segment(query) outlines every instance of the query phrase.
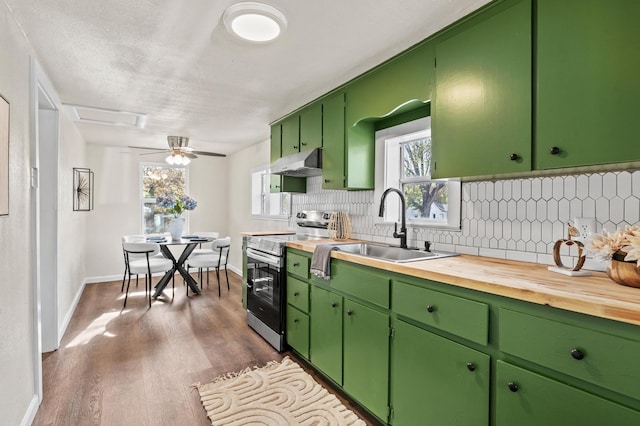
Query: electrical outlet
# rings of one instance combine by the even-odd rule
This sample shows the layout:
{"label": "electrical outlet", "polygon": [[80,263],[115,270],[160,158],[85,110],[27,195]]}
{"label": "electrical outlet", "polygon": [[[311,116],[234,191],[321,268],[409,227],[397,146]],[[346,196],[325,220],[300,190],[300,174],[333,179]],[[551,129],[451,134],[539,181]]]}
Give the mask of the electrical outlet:
{"label": "electrical outlet", "polygon": [[579,234],[572,239],[578,240],[584,243],[596,232],[596,218],[585,218],[581,217],[573,219],[573,224],[578,230]]}

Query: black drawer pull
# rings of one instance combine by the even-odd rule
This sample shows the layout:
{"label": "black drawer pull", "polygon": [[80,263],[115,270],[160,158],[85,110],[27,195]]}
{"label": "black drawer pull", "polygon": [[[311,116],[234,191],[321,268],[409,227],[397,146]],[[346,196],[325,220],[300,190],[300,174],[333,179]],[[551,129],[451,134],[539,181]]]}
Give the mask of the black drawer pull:
{"label": "black drawer pull", "polygon": [[435,310],[435,306],[431,305],[428,305],[426,308],[426,309],[429,313],[433,313]]}
{"label": "black drawer pull", "polygon": [[293,267],[297,267],[300,266],[300,263],[296,262],[297,263],[293,263]]}
{"label": "black drawer pull", "polygon": [[331,305],[332,308],[336,308],[337,307],[337,303],[336,302],[332,302]]}
{"label": "black drawer pull", "polygon": [[352,316],[354,312],[352,310],[348,310],[347,313],[348,316]]}
{"label": "black drawer pull", "polygon": [[584,357],[585,356],[583,352],[578,349],[575,348],[571,350],[571,355],[574,359],[578,360],[582,360]]}
{"label": "black drawer pull", "polygon": [[300,295],[300,293],[298,292],[294,292],[294,297],[296,297]]}
{"label": "black drawer pull", "polygon": [[299,323],[299,319],[294,319],[294,323]]}
{"label": "black drawer pull", "polygon": [[468,370],[473,372],[474,370],[475,372],[476,367],[474,363],[470,362],[469,361],[466,365]]}
{"label": "black drawer pull", "polygon": [[517,392],[518,390],[518,386],[517,384],[513,382],[509,382],[508,385],[509,390],[512,392]]}
{"label": "black drawer pull", "polygon": [[555,146],[551,148],[549,152],[551,153],[549,154],[556,155],[560,153],[560,148],[559,148]]}
{"label": "black drawer pull", "polygon": [[510,154],[509,159],[510,157],[510,160],[514,161],[518,160],[519,156],[517,155],[519,154],[514,153]]}

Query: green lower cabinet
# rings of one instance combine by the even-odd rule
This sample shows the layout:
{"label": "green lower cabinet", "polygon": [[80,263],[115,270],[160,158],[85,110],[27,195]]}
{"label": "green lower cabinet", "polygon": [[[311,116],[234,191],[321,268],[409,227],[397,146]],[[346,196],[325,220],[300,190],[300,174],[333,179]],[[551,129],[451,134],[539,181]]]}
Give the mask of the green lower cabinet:
{"label": "green lower cabinet", "polygon": [[299,354],[308,359],[309,357],[309,316],[290,305],[287,305],[286,332],[286,336],[287,344],[297,351]]}
{"label": "green lower cabinet", "polygon": [[389,315],[344,298],[344,319],[343,332],[344,338],[343,361],[343,389],[376,416],[383,420],[388,420],[389,346]]}
{"label": "green lower cabinet", "polygon": [[343,318],[343,298],[335,294],[316,286],[311,286],[311,296],[310,345],[310,360],[320,370],[338,384],[342,385],[342,355],[343,351],[342,340]]}
{"label": "green lower cabinet", "polygon": [[565,384],[498,360],[496,379],[496,426],[526,425],[567,426],[608,425],[625,426],[640,425],[640,412],[636,411]]}
{"label": "green lower cabinet", "polygon": [[399,320],[394,322],[394,335],[392,343],[391,392],[391,403],[393,414],[391,421],[394,426],[411,425],[468,425],[472,426],[489,424],[490,366],[490,359],[488,355],[469,348]]}

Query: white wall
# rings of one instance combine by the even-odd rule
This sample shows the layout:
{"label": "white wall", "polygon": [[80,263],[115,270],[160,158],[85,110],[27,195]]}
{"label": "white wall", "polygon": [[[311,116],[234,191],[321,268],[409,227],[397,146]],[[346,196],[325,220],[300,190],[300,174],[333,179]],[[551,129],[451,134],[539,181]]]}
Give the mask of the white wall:
{"label": "white wall", "polygon": [[[121,235],[141,234],[140,173],[140,163],[151,162],[163,163],[166,154],[140,156],[138,151],[129,152],[124,147],[87,144],[88,167],[95,171],[95,209],[89,217],[86,275],[88,282],[97,282],[121,279],[123,272],[123,261],[121,243]],[[229,208],[229,163],[227,158],[200,156],[189,164],[189,189],[188,194],[198,202],[197,208],[186,213],[189,217],[189,231],[216,231],[223,235],[229,234],[228,220]]]}
{"label": "white wall", "polygon": [[251,199],[250,172],[252,168],[268,164],[270,160],[270,141],[266,140],[246,148],[229,156],[229,189],[230,197],[229,234],[232,238],[230,259],[229,260],[230,267],[237,271],[241,272],[242,264],[242,238],[240,233],[244,231],[260,231],[267,230],[271,231],[288,229],[288,221],[259,220],[251,217]]}
{"label": "white wall", "polygon": [[2,424],[19,425],[35,398],[33,361],[34,299],[31,258],[33,236],[30,217],[31,191],[29,185],[30,148],[29,117],[30,48],[4,3],[0,3],[0,78],[0,93],[10,102],[9,187],[9,216],[0,216],[0,278],[0,358],[0,417]]}

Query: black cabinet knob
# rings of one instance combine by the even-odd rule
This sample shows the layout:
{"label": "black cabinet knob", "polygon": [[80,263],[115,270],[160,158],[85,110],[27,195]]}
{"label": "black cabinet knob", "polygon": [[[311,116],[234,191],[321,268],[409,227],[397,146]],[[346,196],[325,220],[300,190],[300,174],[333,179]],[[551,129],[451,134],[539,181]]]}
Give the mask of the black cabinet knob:
{"label": "black cabinet knob", "polygon": [[470,362],[469,361],[466,365],[468,370],[471,371],[475,371],[476,367],[474,363]]}
{"label": "black cabinet knob", "polygon": [[348,310],[347,313],[347,315],[351,316],[353,315],[353,311],[352,310]]}
{"label": "black cabinet knob", "polygon": [[518,159],[519,158],[518,154],[514,153],[512,153],[512,155],[511,153],[509,157],[510,159],[510,160],[514,161]]}
{"label": "black cabinet knob", "polygon": [[330,181],[330,179],[324,179],[325,184],[326,183],[329,183]]}
{"label": "black cabinet knob", "polygon": [[308,143],[301,142],[299,143],[303,146],[306,146],[307,144]]}
{"label": "black cabinet knob", "polygon": [[513,382],[509,382],[508,385],[509,390],[512,392],[517,392],[518,390],[518,386],[517,384]]}
{"label": "black cabinet knob", "polygon": [[297,263],[293,263],[293,267],[297,267],[300,266],[300,263],[296,262]]}
{"label": "black cabinet knob", "polygon": [[575,348],[571,350],[571,355],[574,359],[578,360],[582,360],[584,357],[585,356],[583,352],[576,348]]}
{"label": "black cabinet knob", "polygon": [[332,302],[331,305],[332,308],[336,308],[337,307],[337,303],[336,302]]}
{"label": "black cabinet knob", "polygon": [[555,146],[551,148],[549,152],[551,153],[549,154],[556,155],[560,153],[560,148]]}
{"label": "black cabinet knob", "polygon": [[426,309],[429,313],[433,313],[435,311],[435,307],[432,305],[428,305],[426,308]]}
{"label": "black cabinet knob", "polygon": [[296,297],[300,295],[300,293],[298,292],[294,292],[294,297]]}
{"label": "black cabinet knob", "polygon": [[294,319],[294,323],[298,323],[299,321],[299,319]]}

